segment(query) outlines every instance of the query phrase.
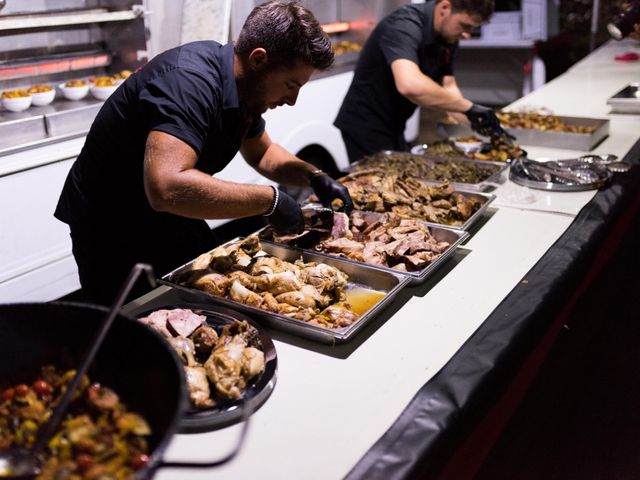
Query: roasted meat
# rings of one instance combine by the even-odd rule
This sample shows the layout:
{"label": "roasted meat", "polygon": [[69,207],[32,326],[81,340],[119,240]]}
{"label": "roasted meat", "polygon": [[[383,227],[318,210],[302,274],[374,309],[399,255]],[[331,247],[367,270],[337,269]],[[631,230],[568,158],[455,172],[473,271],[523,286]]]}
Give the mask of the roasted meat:
{"label": "roasted meat", "polygon": [[[257,236],[224,247],[220,247],[200,257],[196,269],[192,270],[192,276],[181,273],[172,280],[180,282],[190,279],[185,284],[218,296],[222,296],[240,303],[305,321],[310,321],[324,309],[330,305],[344,300],[348,278],[346,274],[327,264],[311,262],[306,263],[301,260],[291,263],[266,254],[262,251]],[[333,230],[350,236],[348,216],[336,215],[337,223]],[[331,318],[322,320],[323,325],[331,327]],[[242,260],[245,256],[249,256],[249,261]],[[216,270],[219,265],[222,270]]]}
{"label": "roasted meat", "polygon": [[[257,330],[246,322],[235,321],[225,325],[220,336],[214,327],[206,323],[206,316],[197,314],[189,309],[166,309],[153,312],[138,320],[163,333],[184,363],[184,369],[191,402],[194,407],[199,409],[212,407],[217,404],[215,397],[234,400],[243,397],[249,381],[262,373],[265,368],[264,355]],[[237,280],[234,284],[238,290],[245,288]]]}
{"label": "roasted meat", "polygon": [[383,213],[392,212],[403,218],[417,218],[431,222],[449,225],[460,225],[481,207],[481,201],[473,197],[468,197],[456,192],[448,183],[430,184],[410,176],[389,174],[381,169],[357,171],[344,177],[339,181],[348,188],[356,209]]}

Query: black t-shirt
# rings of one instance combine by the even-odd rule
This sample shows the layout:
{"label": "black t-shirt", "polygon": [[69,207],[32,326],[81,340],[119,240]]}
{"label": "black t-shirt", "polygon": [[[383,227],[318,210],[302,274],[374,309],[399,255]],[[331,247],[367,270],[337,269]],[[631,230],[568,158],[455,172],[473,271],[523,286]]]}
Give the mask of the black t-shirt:
{"label": "black t-shirt", "polygon": [[143,163],[146,140],[151,131],[161,131],[176,137],[190,145],[199,154],[196,168],[211,175],[222,170],[238,152],[242,139],[259,136],[264,130],[264,120],[259,116],[251,116],[239,101],[233,70],[233,47],[231,43],[223,46],[213,41],[202,41],[187,44],[162,53],[125,81],[107,100],[94,120],[82,150],[69,173],[55,212],[55,217],[73,226],[86,225],[94,222],[107,223],[122,231],[133,229],[138,232],[161,232],[173,227],[186,228],[195,221],[174,215],[156,212],[150,207],[144,191],[143,176]]}
{"label": "black t-shirt", "polygon": [[403,6],[383,19],[375,28],[360,54],[354,73],[353,79],[334,124],[342,131],[373,152],[392,147],[405,128],[406,122],[417,106],[397,92],[390,64],[397,59],[407,59],[417,64],[422,72],[440,84],[444,76],[453,75],[452,61],[458,44],[449,44],[437,37],[433,27],[434,0],[422,4],[415,4]]}

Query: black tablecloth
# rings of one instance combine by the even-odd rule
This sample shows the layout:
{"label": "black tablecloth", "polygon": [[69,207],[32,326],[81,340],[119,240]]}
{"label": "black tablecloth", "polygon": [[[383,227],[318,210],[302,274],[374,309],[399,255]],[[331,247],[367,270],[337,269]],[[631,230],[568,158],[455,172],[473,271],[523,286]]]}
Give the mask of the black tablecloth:
{"label": "black tablecloth", "polygon": [[373,479],[430,478],[435,477],[446,462],[512,382],[528,356],[557,325],[558,316],[592,280],[614,249],[612,247],[640,210],[640,140],[623,159],[634,167],[624,174],[616,174],[610,185],[600,191],[581,211],[567,230],[526,275],[436,376],[422,387],[392,426],[372,447],[348,474],[347,479]]}

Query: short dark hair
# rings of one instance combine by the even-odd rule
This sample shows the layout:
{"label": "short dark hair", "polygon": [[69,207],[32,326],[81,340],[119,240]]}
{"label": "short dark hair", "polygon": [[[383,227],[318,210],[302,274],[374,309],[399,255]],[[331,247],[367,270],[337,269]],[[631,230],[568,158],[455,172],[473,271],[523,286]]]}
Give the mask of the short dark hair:
{"label": "short dark hair", "polygon": [[494,12],[494,0],[449,0],[452,7],[452,12],[456,13],[461,12],[480,17],[481,21],[484,22],[488,21]]}
{"label": "short dark hair", "polygon": [[247,56],[256,48],[264,48],[271,59],[275,61],[276,65],[290,65],[298,61],[304,62],[319,70],[325,70],[330,67],[334,59],[334,55],[329,37],[322,29],[319,23],[312,13],[296,1],[285,2],[271,1],[255,7],[248,16],[234,46],[235,53],[240,56]]}

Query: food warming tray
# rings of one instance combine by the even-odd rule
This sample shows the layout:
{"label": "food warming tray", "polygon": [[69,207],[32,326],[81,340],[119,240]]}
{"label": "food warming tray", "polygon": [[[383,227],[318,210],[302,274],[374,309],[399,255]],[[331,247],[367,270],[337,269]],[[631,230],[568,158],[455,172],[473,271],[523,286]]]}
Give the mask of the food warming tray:
{"label": "food warming tray", "polygon": [[[605,138],[609,135],[609,119],[601,119],[582,117],[557,116],[562,122],[573,125],[595,127],[595,131],[589,134],[568,132],[546,131],[536,129],[506,128],[507,131],[516,137],[515,141],[519,144],[548,147],[581,151],[590,151]],[[466,136],[473,133],[471,129],[462,125],[440,124],[439,127],[442,127],[449,136]]]}
{"label": "food warming tray", "polygon": [[[459,230],[467,230],[482,217],[490,204],[497,197],[493,194],[454,187],[455,191],[467,198],[476,198],[483,205],[475,212],[463,223],[459,225],[454,225],[440,224],[433,222],[427,222],[436,225],[444,226],[448,228]],[[443,183],[441,182],[421,179],[422,182],[429,185],[437,185]],[[428,221],[425,218],[415,217],[424,221]]]}
{"label": "food warming tray", "polygon": [[[200,290],[175,283],[172,278],[188,271],[195,259],[165,275],[159,281],[176,289],[179,296],[186,301],[198,300],[202,302],[217,304],[243,312],[259,320],[272,328],[317,341],[328,343],[344,342],[350,339],[385,307],[409,281],[407,277],[394,273],[371,268],[367,266],[280,245],[265,243],[261,247],[266,253],[286,261],[293,262],[301,257],[306,262],[319,262],[338,268],[349,276],[348,288],[364,287],[384,293],[383,297],[352,324],[346,327],[330,329],[240,303],[229,299],[213,295]],[[223,246],[227,246],[242,240],[242,237],[226,242]]]}
{"label": "food warming tray", "polygon": [[420,145],[412,148],[411,153],[416,155],[420,155],[432,162],[438,162],[443,163],[447,161],[465,163],[494,170],[489,176],[480,182],[474,183],[469,183],[454,181],[449,182],[455,188],[460,188],[477,191],[486,191],[494,188],[499,184],[503,183],[506,179],[506,173],[508,169],[508,162],[496,161],[489,161],[469,158],[464,156],[449,158],[445,158],[433,155],[427,153],[427,149],[425,145]]}
{"label": "food warming tray", "polygon": [[630,113],[640,113],[640,82],[635,82],[628,85],[607,100],[607,104],[611,106],[613,112]]}
{"label": "food warming tray", "polygon": [[[460,225],[447,225],[434,223],[434,225],[440,225],[452,229],[468,231],[484,214],[489,206],[495,199],[496,195],[489,193],[472,191],[461,188],[455,188],[455,191],[461,194],[467,198],[476,198],[482,203],[481,207],[468,218],[465,222]],[[425,183],[432,184],[437,184],[442,182],[429,181],[424,180]]]}
{"label": "food warming tray", "polygon": [[[396,275],[401,275],[409,278],[411,284],[415,284],[422,283],[452,255],[453,255],[458,246],[469,237],[469,233],[465,231],[453,229],[439,225],[426,222],[429,226],[429,230],[433,237],[438,241],[445,241],[451,244],[442,254],[423,269],[416,271],[399,271],[389,267],[370,264],[324,252],[319,252],[312,249],[302,248],[300,250],[331,259],[338,258],[345,262],[352,263],[358,266],[364,266]],[[280,245],[290,248],[295,248],[270,240],[272,231],[270,227],[265,227],[255,233],[260,237],[262,244],[271,244]],[[368,212],[370,214],[382,216],[383,214],[375,212]]]}

